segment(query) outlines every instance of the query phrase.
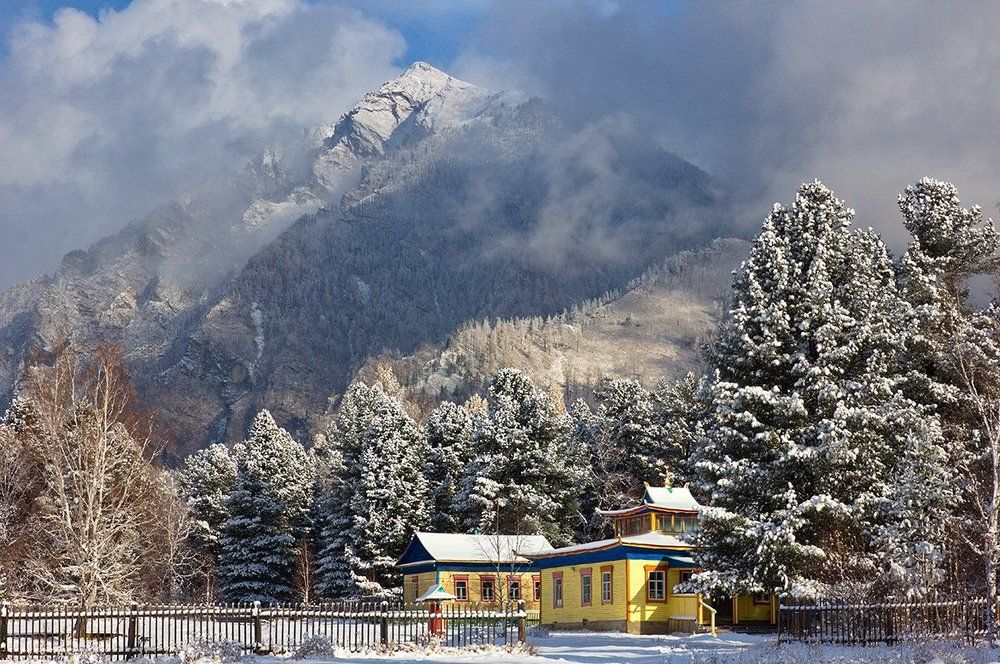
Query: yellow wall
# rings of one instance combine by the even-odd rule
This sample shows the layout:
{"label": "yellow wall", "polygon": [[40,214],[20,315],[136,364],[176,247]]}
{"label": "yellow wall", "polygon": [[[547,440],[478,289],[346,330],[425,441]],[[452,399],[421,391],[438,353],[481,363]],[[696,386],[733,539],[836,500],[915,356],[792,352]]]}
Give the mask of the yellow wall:
{"label": "yellow wall", "polygon": [[741,595],[735,599],[737,614],[737,618],[739,622],[745,622],[760,621],[771,622],[771,603],[773,599],[766,604],[755,604],[751,595]]}
{"label": "yellow wall", "polygon": [[[623,621],[626,617],[626,599],[628,599],[628,619],[632,622],[663,622],[672,617],[698,616],[698,599],[696,595],[679,595],[673,592],[673,586],[680,582],[680,570],[667,568],[667,602],[655,603],[647,601],[646,582],[646,566],[655,566],[656,562],[631,560],[618,560],[610,562],[542,569],[541,624],[577,624],[585,621]],[[613,604],[600,604],[600,567],[612,565],[613,591]],[[591,568],[593,601],[590,606],[582,606],[581,601],[581,569]],[[555,607],[553,603],[554,573],[563,573],[563,602],[561,607]]]}
{"label": "yellow wall", "polygon": [[[569,566],[542,570],[542,588],[540,612],[540,619],[543,624],[562,623],[582,623],[584,619],[594,621],[624,620],[626,595],[625,560],[574,566]],[[612,575],[612,602],[608,604],[601,604],[601,567],[611,566]],[[591,569],[592,591],[591,606],[582,606],[581,601],[581,576],[580,571],[587,568]],[[559,572],[563,573],[563,601],[561,607],[554,607],[553,596],[554,589],[553,574]]]}
{"label": "yellow wall", "polygon": [[[418,574],[404,574],[403,583],[403,598],[404,602],[412,602],[418,597],[427,591],[430,587],[436,583],[436,572],[431,571]],[[417,589],[414,593],[412,579],[417,578]]]}
{"label": "yellow wall", "polygon": [[[512,575],[508,573],[500,573],[499,578],[495,572],[466,571],[423,572],[419,574],[404,574],[403,581],[403,596],[405,602],[410,602],[424,593],[435,583],[440,583],[448,593],[455,594],[455,577],[468,576],[468,602],[475,603],[481,602],[481,576],[494,577],[495,599],[500,600],[507,599],[508,580]],[[525,601],[525,608],[529,610],[538,608],[538,603],[533,600],[533,572],[525,572],[519,575],[521,580],[521,596]],[[412,579],[417,578],[417,593],[414,597]]]}

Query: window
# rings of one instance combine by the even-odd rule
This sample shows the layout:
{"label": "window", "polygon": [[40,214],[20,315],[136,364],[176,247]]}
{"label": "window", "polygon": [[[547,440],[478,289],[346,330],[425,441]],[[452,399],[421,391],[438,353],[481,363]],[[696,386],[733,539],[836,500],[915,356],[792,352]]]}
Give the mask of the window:
{"label": "window", "polygon": [[602,568],[601,575],[601,598],[602,604],[612,603],[613,599],[613,588],[612,584],[613,570],[611,569]]}
{"label": "window", "polygon": [[619,526],[618,530],[624,536],[630,536],[652,531],[652,522],[650,514],[644,516],[632,517],[618,520]]}
{"label": "window", "polygon": [[540,576],[534,576],[533,579],[533,597],[535,601],[541,601],[541,581]]}
{"label": "window", "polygon": [[561,608],[563,605],[563,583],[562,572],[558,573],[553,573],[553,602],[554,608]]}
{"label": "window", "polygon": [[412,600],[416,601],[414,600],[419,596],[418,591],[418,577],[416,576],[411,577]]}
{"label": "window", "polygon": [[520,579],[514,578],[509,580],[509,591],[508,595],[510,600],[516,601],[521,599],[521,583]]}
{"label": "window", "polygon": [[[679,570],[679,585],[690,581],[696,570]],[[683,591],[677,590],[676,585],[673,590],[679,594],[684,594],[691,595],[690,591]]]}
{"label": "window", "polygon": [[483,579],[481,583],[481,599],[485,602],[490,602],[494,600],[494,581],[491,579]]}
{"label": "window", "polygon": [[770,605],[770,595],[766,593],[754,593],[752,596],[752,600],[754,605]]}
{"label": "window", "polygon": [[665,590],[666,582],[666,570],[653,570],[648,573],[647,592],[647,598],[651,601],[664,601],[666,598]]}
{"label": "window", "polygon": [[458,601],[468,601],[468,578],[466,577],[455,579],[455,596]]}
{"label": "window", "polygon": [[585,568],[580,571],[581,605],[584,606],[590,606],[592,603],[592,585],[591,568]]}

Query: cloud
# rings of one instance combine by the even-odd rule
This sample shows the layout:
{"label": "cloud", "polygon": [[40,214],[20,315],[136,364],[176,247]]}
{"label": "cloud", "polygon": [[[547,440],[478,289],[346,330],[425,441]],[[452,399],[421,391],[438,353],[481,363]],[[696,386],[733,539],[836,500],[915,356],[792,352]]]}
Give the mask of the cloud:
{"label": "cloud", "polygon": [[858,210],[858,223],[875,226],[896,246],[906,240],[894,202],[902,188],[924,174],[955,181],[965,202],[989,205],[1000,196],[1000,164],[994,147],[1000,131],[1000,38],[1000,4],[893,1],[825,3],[794,1],[775,3],[743,2],[538,2],[506,0],[485,13],[470,46],[453,64],[456,75],[490,87],[517,87],[549,99],[582,122],[626,111],[646,135],[737,187],[748,201],[743,215],[753,229],[766,213],[772,200],[790,200],[798,183],[820,177]]}
{"label": "cloud", "polygon": [[4,91],[0,115],[0,242],[4,249],[0,285],[50,269],[62,253],[86,245],[184,191],[232,173],[262,148],[296,136],[303,126],[334,121],[366,92],[395,74],[407,44],[398,32],[354,9],[336,5],[314,5],[301,0],[137,0],[123,10],[102,12],[98,19],[72,9],[59,10],[51,23],[28,22],[13,29],[7,56],[0,60],[0,86]]}

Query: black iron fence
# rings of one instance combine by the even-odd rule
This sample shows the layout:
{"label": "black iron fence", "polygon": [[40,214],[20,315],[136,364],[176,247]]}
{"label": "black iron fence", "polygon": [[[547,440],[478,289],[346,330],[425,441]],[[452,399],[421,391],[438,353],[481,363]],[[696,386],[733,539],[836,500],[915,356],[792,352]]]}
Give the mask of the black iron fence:
{"label": "black iron fence", "polygon": [[988,636],[990,602],[984,597],[971,597],[955,600],[938,600],[855,604],[826,602],[800,605],[780,605],[778,617],[779,639],[790,639],[813,642],[866,645],[902,643],[942,639],[954,639],[974,642]]}
{"label": "black iron fence", "polygon": [[85,610],[62,606],[24,606],[0,605],[0,659],[61,657],[72,653],[91,652],[113,658],[174,654],[193,647],[221,645],[246,653],[269,654],[293,653],[303,647],[327,647],[355,652],[372,649],[395,650],[434,643],[456,648],[490,645],[508,646],[524,641],[528,616],[520,602],[504,606],[455,603],[440,605],[349,601],[311,605],[262,606],[258,604],[162,605],[93,608]]}

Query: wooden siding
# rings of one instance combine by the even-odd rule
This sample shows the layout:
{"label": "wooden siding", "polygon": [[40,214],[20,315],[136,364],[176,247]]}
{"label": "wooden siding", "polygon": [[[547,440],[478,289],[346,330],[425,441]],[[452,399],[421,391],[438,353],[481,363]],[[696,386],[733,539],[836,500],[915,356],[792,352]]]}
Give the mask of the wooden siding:
{"label": "wooden siding", "polygon": [[[680,569],[663,567],[667,574],[667,596],[664,602],[648,602],[646,588],[646,566],[657,566],[656,561],[620,559],[586,566],[582,565],[555,567],[542,570],[542,596],[540,610],[540,622],[544,625],[582,626],[586,624],[620,622],[625,629],[626,619],[631,623],[665,622],[671,618],[698,618],[698,595],[680,595],[673,592],[673,586],[680,582]],[[608,567],[612,570],[612,603],[601,603],[601,570]],[[592,576],[592,603],[584,606],[581,596],[581,571],[590,567]],[[561,573],[563,581],[563,602],[561,608],[553,605],[553,574]]]}
{"label": "wooden siding", "polygon": [[[456,577],[468,579],[468,603],[483,603],[481,591],[483,578],[493,578],[495,593],[494,597],[498,599],[507,597],[507,584],[512,577],[519,577],[521,581],[521,596],[525,601],[525,610],[538,610],[539,604],[533,599],[533,577],[539,573],[527,571],[517,574],[502,573],[498,576],[495,571],[486,572],[479,570],[444,570],[423,572],[416,574],[403,574],[403,597],[406,602],[412,601],[424,593],[435,583],[440,583],[446,591],[454,595],[456,594],[455,583]],[[417,594],[413,596],[412,583],[413,578],[417,578]],[[501,592],[501,582],[504,588]]]}

